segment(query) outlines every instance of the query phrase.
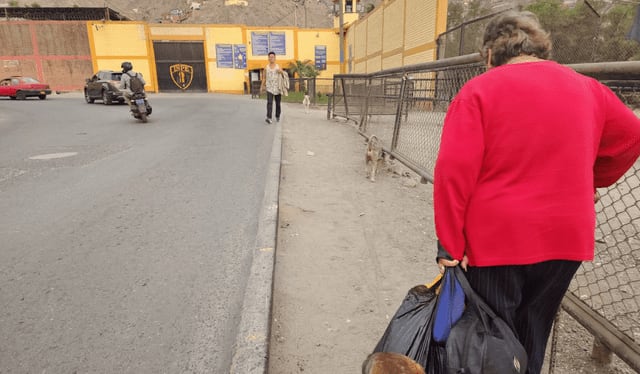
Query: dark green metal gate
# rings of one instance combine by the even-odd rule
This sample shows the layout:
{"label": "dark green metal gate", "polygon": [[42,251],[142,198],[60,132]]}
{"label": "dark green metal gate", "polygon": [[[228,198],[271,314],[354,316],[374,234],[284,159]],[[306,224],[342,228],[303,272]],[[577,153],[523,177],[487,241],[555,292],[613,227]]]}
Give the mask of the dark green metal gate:
{"label": "dark green metal gate", "polygon": [[207,84],[203,42],[198,42],[154,41],[153,45],[156,63],[156,68],[158,79],[159,92],[175,91],[207,92]]}

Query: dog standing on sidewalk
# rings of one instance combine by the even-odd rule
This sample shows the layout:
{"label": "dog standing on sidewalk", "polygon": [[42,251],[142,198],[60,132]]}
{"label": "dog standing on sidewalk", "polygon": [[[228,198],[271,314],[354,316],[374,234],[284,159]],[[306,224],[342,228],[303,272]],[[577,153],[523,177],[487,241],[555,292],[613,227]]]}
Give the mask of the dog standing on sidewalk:
{"label": "dog standing on sidewalk", "polygon": [[307,114],[309,113],[310,105],[310,98],[308,94],[309,93],[305,93],[303,100],[303,104],[305,109],[305,113]]}
{"label": "dog standing on sidewalk", "polygon": [[370,182],[375,182],[375,178],[380,168],[384,167],[385,159],[385,155],[380,141],[376,135],[371,135],[367,143],[366,154],[365,158],[366,164],[366,169],[367,177],[372,181]]}

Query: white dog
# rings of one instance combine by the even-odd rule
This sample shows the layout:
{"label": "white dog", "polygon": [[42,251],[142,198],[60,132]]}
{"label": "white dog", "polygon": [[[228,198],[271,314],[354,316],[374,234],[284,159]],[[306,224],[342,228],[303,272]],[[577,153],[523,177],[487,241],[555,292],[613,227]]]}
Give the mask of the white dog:
{"label": "white dog", "polygon": [[305,108],[305,113],[309,114],[310,102],[310,98],[308,94],[305,94],[304,97],[303,102],[302,102]]}

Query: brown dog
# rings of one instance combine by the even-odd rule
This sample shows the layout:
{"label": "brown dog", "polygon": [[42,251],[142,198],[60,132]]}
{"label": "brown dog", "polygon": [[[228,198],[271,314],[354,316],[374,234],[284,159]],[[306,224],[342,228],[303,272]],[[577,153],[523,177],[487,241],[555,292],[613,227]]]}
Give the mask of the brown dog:
{"label": "brown dog", "polygon": [[384,166],[385,160],[385,155],[380,141],[376,135],[371,135],[367,143],[365,162],[366,160],[366,169],[367,177],[373,182],[375,182],[375,176],[377,175],[378,169]]}
{"label": "brown dog", "polygon": [[422,366],[407,356],[398,353],[382,352],[370,354],[364,362],[362,368],[362,374],[426,374]]}

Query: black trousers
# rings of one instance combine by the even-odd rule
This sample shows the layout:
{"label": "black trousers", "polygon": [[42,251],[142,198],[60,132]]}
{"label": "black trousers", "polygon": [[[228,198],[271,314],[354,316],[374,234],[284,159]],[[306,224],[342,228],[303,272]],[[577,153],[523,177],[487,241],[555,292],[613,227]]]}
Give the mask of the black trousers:
{"label": "black trousers", "polygon": [[555,260],[535,264],[527,265],[481,267],[468,267],[467,278],[473,289],[492,307],[494,311],[510,325],[527,352],[528,358],[528,365],[527,374],[539,374],[543,365],[546,347],[556,313],[574,275],[581,263],[576,261]]}
{"label": "black trousers", "polygon": [[279,119],[281,112],[281,94],[275,95],[269,92],[267,92],[267,118],[272,119],[273,105],[274,97],[275,99],[275,105],[276,103],[275,114],[276,118]]}

